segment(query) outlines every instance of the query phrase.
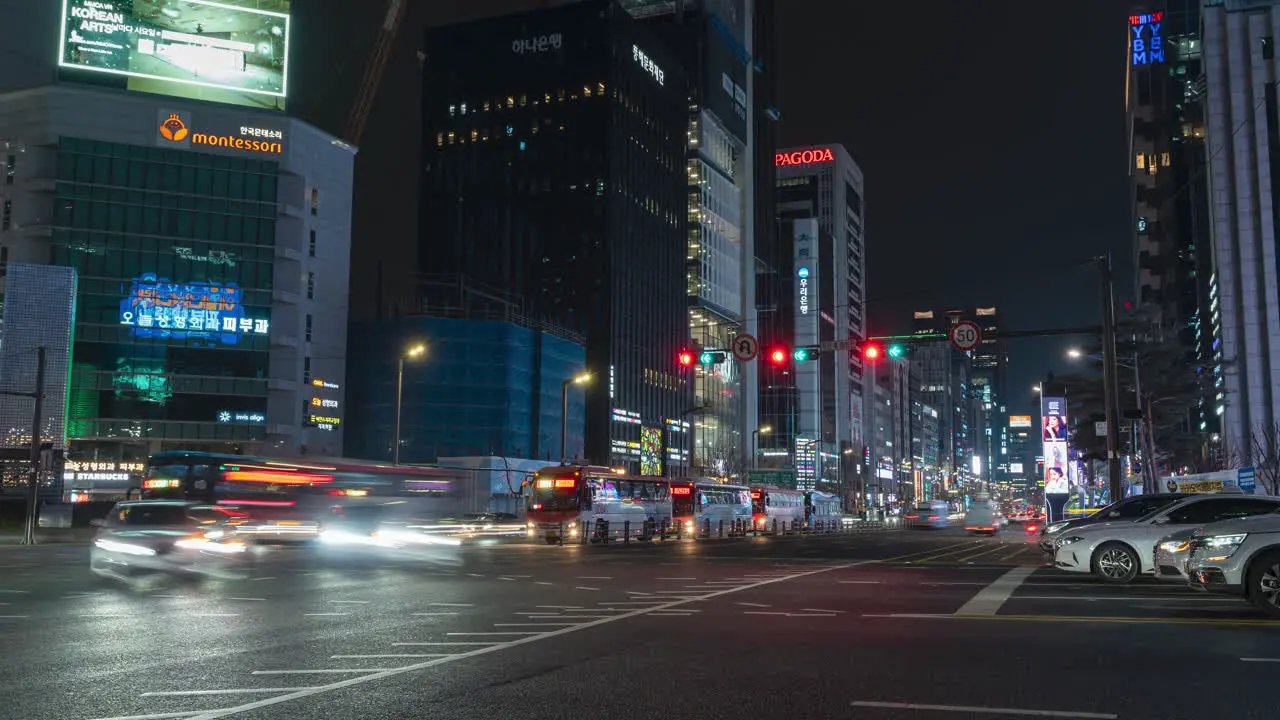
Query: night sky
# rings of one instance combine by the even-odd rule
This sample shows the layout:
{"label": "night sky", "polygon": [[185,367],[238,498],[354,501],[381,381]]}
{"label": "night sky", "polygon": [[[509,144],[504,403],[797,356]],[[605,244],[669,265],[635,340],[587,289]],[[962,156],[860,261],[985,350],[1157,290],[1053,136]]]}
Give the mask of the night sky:
{"label": "night sky", "polygon": [[[782,144],[843,143],[866,176],[869,321],[872,334],[910,332],[912,310],[997,305],[1006,329],[1031,329],[1096,325],[1099,317],[1098,284],[1088,258],[1110,251],[1115,254],[1118,300],[1132,296],[1124,92],[1126,12],[1115,0],[1080,0],[1067,4],[1015,2],[1011,0],[898,2],[786,0],[779,9]],[[541,6],[537,0],[412,1],[369,120],[358,161],[351,289],[353,318],[371,314],[379,261],[389,288],[395,288],[400,270],[416,266],[417,178],[421,94],[418,51],[423,28]],[[385,9],[384,1],[296,0],[290,111],[330,132],[341,133]],[[1013,413],[1033,412],[1031,387],[1046,371],[1069,372],[1063,351],[1088,339],[1051,338],[1011,341],[1007,404]]]}

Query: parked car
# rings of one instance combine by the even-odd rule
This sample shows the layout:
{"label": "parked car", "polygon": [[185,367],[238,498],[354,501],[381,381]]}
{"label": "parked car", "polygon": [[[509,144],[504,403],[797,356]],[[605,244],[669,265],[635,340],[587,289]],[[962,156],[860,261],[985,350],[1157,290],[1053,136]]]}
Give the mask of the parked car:
{"label": "parked car", "polygon": [[1280,514],[1264,514],[1208,524],[1192,539],[1186,569],[1192,588],[1221,594],[1240,596],[1271,617],[1280,619]]}
{"label": "parked car", "polygon": [[1079,528],[1106,522],[1136,520],[1172,503],[1192,495],[1184,493],[1161,493],[1132,496],[1111,504],[1086,517],[1050,523],[1046,524],[1038,544],[1041,549],[1051,555],[1055,552],[1054,542],[1066,529]]}
{"label": "parked car", "polygon": [[1164,581],[1185,583],[1189,580],[1185,568],[1193,537],[1202,532],[1203,528],[1194,527],[1192,528],[1182,528],[1161,539],[1155,546],[1153,564],[1156,579]]}
{"label": "parked car", "polygon": [[1091,573],[1103,581],[1113,583],[1129,583],[1140,574],[1154,574],[1155,545],[1175,530],[1191,530],[1216,522],[1280,511],[1280,498],[1249,496],[1234,489],[1218,493],[1191,496],[1159,508],[1134,521],[1113,521],[1066,529],[1055,540],[1054,566],[1067,572]]}

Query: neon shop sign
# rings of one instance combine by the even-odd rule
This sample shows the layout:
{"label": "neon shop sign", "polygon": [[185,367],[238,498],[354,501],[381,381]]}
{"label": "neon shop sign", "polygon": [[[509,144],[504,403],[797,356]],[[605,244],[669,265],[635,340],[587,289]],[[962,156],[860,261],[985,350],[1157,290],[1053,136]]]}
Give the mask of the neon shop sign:
{"label": "neon shop sign", "polygon": [[810,272],[808,268],[799,268],[798,272],[799,304],[798,304],[800,315],[806,315],[809,313],[809,280]]}
{"label": "neon shop sign", "polygon": [[1135,15],[1129,17],[1131,32],[1132,65],[1136,67],[1165,61],[1165,51],[1162,32],[1163,12],[1156,12],[1151,14]]}
{"label": "neon shop sign", "polygon": [[830,148],[815,149],[775,154],[775,166],[779,167],[790,166],[797,166],[834,161],[834,157]]}

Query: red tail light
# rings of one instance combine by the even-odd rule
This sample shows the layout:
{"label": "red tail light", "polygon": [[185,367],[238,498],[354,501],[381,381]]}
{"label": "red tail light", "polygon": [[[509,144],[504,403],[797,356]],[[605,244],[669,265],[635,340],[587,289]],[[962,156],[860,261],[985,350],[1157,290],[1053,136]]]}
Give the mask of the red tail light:
{"label": "red tail light", "polygon": [[938,516],[928,516],[928,519],[933,520],[939,519]]}
{"label": "red tail light", "polygon": [[1030,525],[1027,525],[1026,530],[1028,533],[1037,531],[1037,526],[1032,524],[1028,524]]}
{"label": "red tail light", "polygon": [[907,514],[906,519],[918,519],[919,515],[908,515]]}

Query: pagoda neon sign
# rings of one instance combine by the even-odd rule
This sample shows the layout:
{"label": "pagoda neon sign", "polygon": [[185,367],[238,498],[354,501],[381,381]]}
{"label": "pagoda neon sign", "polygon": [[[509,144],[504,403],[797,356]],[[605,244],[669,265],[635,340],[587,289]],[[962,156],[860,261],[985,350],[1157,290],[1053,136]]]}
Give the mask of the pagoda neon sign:
{"label": "pagoda neon sign", "polygon": [[834,162],[834,156],[830,148],[819,148],[775,154],[775,166],[779,167],[790,166],[797,166],[827,162]]}

